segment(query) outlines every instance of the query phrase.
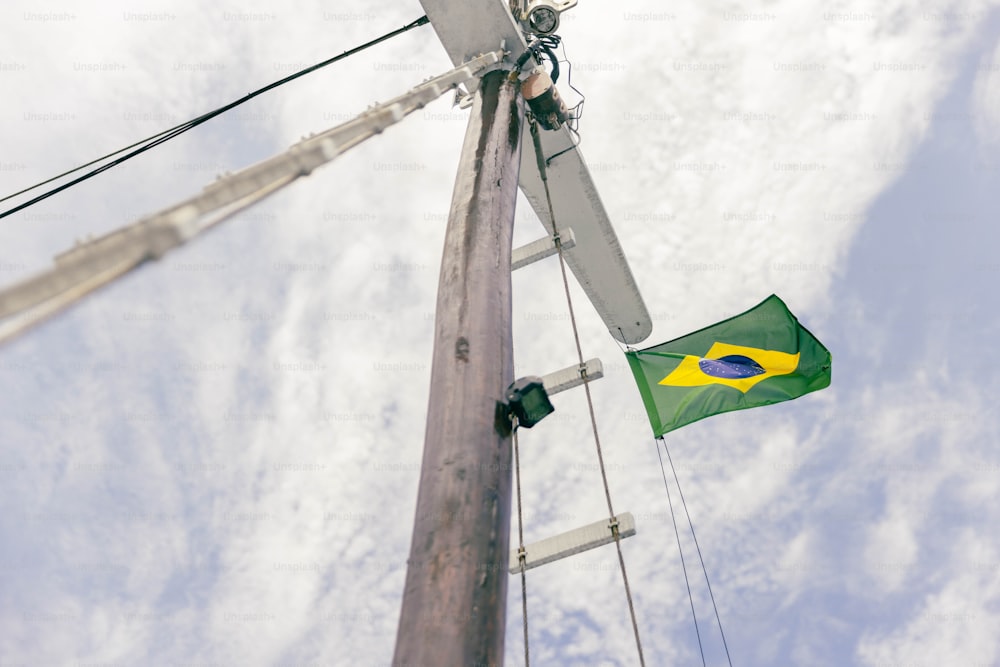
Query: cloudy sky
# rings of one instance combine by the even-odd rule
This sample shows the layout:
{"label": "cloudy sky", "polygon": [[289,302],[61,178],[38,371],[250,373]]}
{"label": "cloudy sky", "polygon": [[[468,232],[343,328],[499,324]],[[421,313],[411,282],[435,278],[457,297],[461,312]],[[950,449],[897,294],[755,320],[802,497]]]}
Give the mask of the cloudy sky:
{"label": "cloudy sky", "polygon": [[[834,354],[834,385],[795,402],[708,419],[668,435],[736,665],[1000,666],[1000,465],[996,336],[1000,179],[1000,2],[654,2],[622,3],[583,2],[564,17],[562,31],[576,86],[586,95],[581,146],[655,321],[650,346],[732,315],[776,292]],[[437,270],[466,114],[445,98],[190,246],[140,271],[0,352],[0,665],[386,665],[391,659],[416,497],[426,408]],[[0,196],[190,118],[423,15],[416,0],[338,5],[310,0],[128,3],[13,0],[0,10]],[[0,285],[40,270],[76,239],[105,232],[195,193],[221,173],[253,163],[451,67],[431,27],[425,27],[268,94],[81,186],[0,222]],[[606,375],[593,388],[614,505],[637,516],[638,536],[623,543],[648,665],[701,664],[654,442],[624,357],[579,289],[574,290],[585,356],[602,358]],[[633,665],[635,652],[614,549],[607,547],[528,573],[530,638],[536,665]],[[604,501],[583,393],[555,396],[556,413],[521,439],[527,540],[531,541],[603,518]],[[513,276],[516,373],[540,375],[576,362],[557,264],[552,259]],[[726,663],[703,579],[692,569],[694,600],[709,665]],[[506,663],[521,662],[520,595],[511,580]],[[543,230],[522,199],[514,242],[533,241]]]}

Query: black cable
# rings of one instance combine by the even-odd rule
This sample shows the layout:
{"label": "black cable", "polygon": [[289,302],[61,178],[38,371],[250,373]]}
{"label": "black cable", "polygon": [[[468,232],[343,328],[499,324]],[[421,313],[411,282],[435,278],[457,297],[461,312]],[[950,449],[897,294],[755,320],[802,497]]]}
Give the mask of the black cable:
{"label": "black cable", "polygon": [[551,77],[553,84],[557,83],[560,75],[560,71],[559,60],[554,51],[561,44],[561,37],[557,35],[539,36],[530,46],[535,52],[537,57],[541,62],[541,53],[545,54],[552,65],[552,70]]}
{"label": "black cable", "polygon": [[[706,582],[719,628],[726,654],[729,666],[732,667],[732,663],[720,616],[718,610],[698,540],[696,536],[694,526],[681,489],[678,476],[664,438],[660,435],[660,440],[667,455],[668,459],[689,525],[690,530],[695,544]],[[660,461],[662,467],[662,457]],[[659,447],[657,450],[659,456]]]}
{"label": "black cable", "polygon": [[520,72],[529,59],[534,55],[534,51],[530,48],[527,48],[518,58],[515,62],[515,71]]}
{"label": "black cable", "polygon": [[550,76],[554,85],[558,81],[560,74],[559,57],[555,54],[554,49],[558,47],[561,41],[560,37],[556,35],[550,35],[546,36],[531,36],[531,40],[526,50],[515,62],[515,71],[521,71],[532,55],[540,65],[543,59],[541,55],[547,56],[552,66],[552,72]]}
{"label": "black cable", "polygon": [[141,147],[68,182],[54,188],[28,201],[0,213],[0,219],[13,214],[117,165],[213,118],[260,95],[286,83],[364,50],[412,29],[430,23],[426,15],[402,27],[326,60],[306,68],[256,90],[233,102],[121,149],[3,198],[0,202],[17,196],[128,150],[137,146]]}
{"label": "black cable", "polygon": [[547,44],[551,50],[561,45],[563,54],[563,60],[556,59],[557,66],[554,70],[553,81],[558,72],[558,62],[565,62],[567,66],[567,84],[581,99],[575,106],[570,109],[566,125],[575,139],[570,147],[556,153],[546,159],[546,165],[550,164],[554,159],[567,152],[577,149],[582,142],[582,137],[578,130],[579,120],[582,116],[582,112],[585,99],[583,93],[572,84],[572,64],[566,53],[565,46],[558,36],[550,36],[551,41]]}
{"label": "black cable", "polygon": [[659,449],[659,442],[663,441],[662,436],[657,439],[657,451],[669,506],[679,552],[693,619],[695,626],[696,634],[703,666],[707,664],[706,662],[702,640],[698,623],[689,579],[678,530],[676,518],[662,461],[662,456]]}
{"label": "black cable", "polygon": [[111,153],[74,168],[55,176],[2,198],[0,198],[0,203],[25,193],[68,175],[130,149],[143,144],[159,137],[167,133],[178,129],[192,122],[188,121],[179,125],[137,142]]}
{"label": "black cable", "polygon": [[[583,107],[586,99],[584,94],[572,84],[572,64],[566,53],[565,46],[562,46],[564,60],[567,65],[567,84],[581,99],[575,106],[570,109],[572,120],[577,122],[573,124],[578,126],[578,122],[582,117]],[[570,129],[576,130],[575,127]]]}
{"label": "black cable", "polygon": [[539,48],[548,56],[552,66],[551,78],[554,84],[558,82],[560,71],[559,62],[558,58],[552,49],[544,43],[542,43]]}
{"label": "black cable", "polygon": [[[549,35],[545,36],[534,36],[527,49],[515,62],[515,71],[520,71],[532,56],[541,64],[543,53],[548,58],[552,66],[551,78],[553,85],[558,81],[560,74],[560,63],[564,61],[567,65],[567,82],[570,88],[581,97],[580,101],[570,109],[566,125],[575,139],[571,146],[545,159],[546,166],[550,165],[554,159],[577,148],[583,140],[578,130],[579,120],[582,116],[582,111],[585,100],[585,96],[572,83],[572,65],[565,53],[565,48],[559,35]],[[563,61],[558,57],[554,50],[562,45]]]}

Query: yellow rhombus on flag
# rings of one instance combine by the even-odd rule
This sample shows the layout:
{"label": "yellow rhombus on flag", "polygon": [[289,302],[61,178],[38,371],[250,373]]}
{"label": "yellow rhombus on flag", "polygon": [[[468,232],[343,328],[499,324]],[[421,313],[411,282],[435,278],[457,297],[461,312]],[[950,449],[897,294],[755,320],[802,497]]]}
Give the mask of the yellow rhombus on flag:
{"label": "yellow rhombus on flag", "polygon": [[795,317],[777,296],[772,295],[757,306],[735,317],[666,343],[626,354],[645,406],[655,436],[716,414],[786,401],[829,386],[831,379],[831,354]]}

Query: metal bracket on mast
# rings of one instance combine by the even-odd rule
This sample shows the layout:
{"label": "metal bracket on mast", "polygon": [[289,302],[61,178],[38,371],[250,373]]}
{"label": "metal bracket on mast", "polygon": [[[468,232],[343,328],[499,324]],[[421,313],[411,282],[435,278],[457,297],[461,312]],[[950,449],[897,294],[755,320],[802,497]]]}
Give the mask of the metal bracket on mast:
{"label": "metal bracket on mast", "polygon": [[465,109],[471,107],[474,97],[473,93],[466,92],[463,88],[459,87],[455,91],[452,107],[457,107],[460,109]]}
{"label": "metal bracket on mast", "polygon": [[[613,520],[602,520],[525,546],[524,563],[525,570],[533,568],[611,543],[616,541],[615,530],[619,539],[635,536],[636,532],[634,516],[628,512],[618,514]],[[509,572],[516,575],[520,572],[519,551],[511,551]]]}
{"label": "metal bracket on mast", "polygon": [[[550,256],[556,254],[558,250],[554,237],[548,236],[520,247],[513,250],[512,257],[511,270],[513,271]],[[559,231],[560,242],[564,250],[576,246],[576,240],[571,228],[565,228]]]}

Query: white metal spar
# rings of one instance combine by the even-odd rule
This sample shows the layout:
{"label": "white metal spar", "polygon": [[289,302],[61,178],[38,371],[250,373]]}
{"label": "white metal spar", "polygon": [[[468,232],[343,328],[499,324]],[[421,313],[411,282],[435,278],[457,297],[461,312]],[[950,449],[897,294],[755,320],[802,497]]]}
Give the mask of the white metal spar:
{"label": "white metal spar", "polygon": [[544,156],[558,155],[546,167],[553,210],[557,219],[557,230],[550,219],[544,188],[535,160],[534,151],[523,151],[519,185],[528,201],[549,233],[563,235],[567,225],[572,225],[576,243],[573,248],[565,249],[563,254],[569,267],[613,337],[622,343],[635,344],[645,340],[652,332],[652,322],[619,241],[579,149],[574,149],[569,130],[565,126],[555,131],[541,131],[540,138]]}
{"label": "white metal spar", "polygon": [[481,76],[502,60],[502,50],[485,52],[387,102],[374,106],[354,119],[301,141],[285,152],[229,175],[206,187],[202,193],[94,240],[79,245],[59,255],[53,268],[0,290],[0,333],[0,343],[6,342],[151,259],[157,259],[245,207],[257,202],[333,159],[350,148],[377,134],[446,92]]}
{"label": "white metal spar", "polygon": [[[547,171],[553,209],[562,233],[564,225],[573,227],[577,246],[564,252],[567,263],[614,338],[626,344],[635,344],[648,337],[652,329],[651,319],[617,237],[579,149],[575,148],[568,128],[564,125],[560,130],[541,132],[543,154],[548,158],[561,153],[548,164]],[[520,28],[514,21],[505,0],[468,0],[458,3],[453,0],[421,0],[421,4],[453,63],[458,64],[476,55],[498,47],[502,40],[506,50],[517,56],[528,48]],[[524,150],[518,184],[549,233],[554,231],[533,151]],[[531,145],[524,136],[525,145]]]}

